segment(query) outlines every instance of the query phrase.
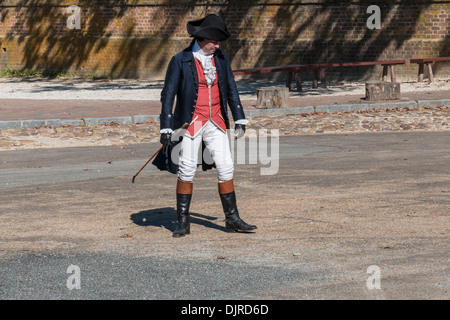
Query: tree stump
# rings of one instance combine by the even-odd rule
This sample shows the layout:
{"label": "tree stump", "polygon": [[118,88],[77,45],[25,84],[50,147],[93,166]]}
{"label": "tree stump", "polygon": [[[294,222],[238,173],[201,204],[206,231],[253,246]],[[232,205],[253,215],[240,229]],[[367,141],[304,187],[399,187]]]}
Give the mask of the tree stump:
{"label": "tree stump", "polygon": [[257,99],[256,108],[262,108],[260,109],[271,108],[281,108],[290,106],[289,95],[289,88],[285,87],[267,87],[263,88],[257,89]]}
{"label": "tree stump", "polygon": [[401,96],[400,91],[400,83],[394,82],[374,81],[366,82],[366,100],[370,101],[387,100],[399,100]]}

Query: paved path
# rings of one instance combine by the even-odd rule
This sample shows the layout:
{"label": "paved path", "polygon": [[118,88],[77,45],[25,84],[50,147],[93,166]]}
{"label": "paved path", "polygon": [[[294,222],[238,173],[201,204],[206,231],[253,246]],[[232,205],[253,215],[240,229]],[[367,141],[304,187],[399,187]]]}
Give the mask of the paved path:
{"label": "paved path", "polygon": [[[34,100],[30,99],[0,99],[1,121],[28,120],[36,120],[59,119],[66,120],[73,119],[135,116],[138,115],[159,115],[161,106],[159,100],[111,100],[79,99],[75,100],[69,99]],[[293,96],[291,99],[291,108],[298,107],[318,106],[325,105],[364,105],[367,103],[361,95],[347,95],[345,96],[303,97]],[[446,91],[428,93],[408,93],[402,101],[392,101],[404,104],[421,100],[450,100],[450,93]],[[256,98],[252,99],[243,100],[243,105],[246,110],[255,112],[254,106],[256,102]]]}
{"label": "paved path", "polygon": [[[131,178],[158,143],[137,144],[124,146],[43,149],[2,152],[0,219],[0,298],[5,299],[214,299],[450,299],[450,287],[448,270],[450,153],[448,147],[450,132],[408,132],[404,133],[371,133],[347,135],[317,135],[280,137],[278,170],[273,175],[263,175],[261,170],[275,164],[249,164],[249,160],[236,166],[236,188],[241,216],[259,227],[254,234],[229,234],[225,232],[217,189],[216,172],[199,172],[194,184],[191,234],[181,239],[171,238],[175,225],[174,196],[175,176],[148,167],[132,185]],[[68,289],[67,281],[71,275],[67,270],[72,265],[80,267],[80,289]],[[378,272],[379,289],[375,288],[374,272]]]}
{"label": "paved path", "polygon": [[[133,123],[144,123],[149,120],[158,121],[160,112],[160,93],[162,86],[161,82],[144,84],[119,80],[108,83],[96,82],[85,84],[79,83],[77,88],[73,82],[58,81],[42,83],[36,80],[25,81],[7,80],[3,79],[2,87],[4,91],[0,95],[0,129],[14,129],[31,128],[47,125],[58,127],[65,124],[74,125],[91,125],[114,122],[126,124]],[[450,92],[446,83],[433,89],[412,91],[405,92],[401,100],[397,101],[380,101],[367,103],[363,93],[356,94],[354,86],[336,86],[328,90],[319,89],[315,90],[309,89],[302,93],[291,91],[291,108],[275,109],[256,109],[256,89],[261,86],[266,86],[272,83],[256,83],[238,82],[238,88],[242,95],[242,102],[248,116],[297,114],[302,113],[311,113],[319,111],[351,111],[363,109],[377,109],[450,105]],[[137,94],[135,99],[132,94]]]}

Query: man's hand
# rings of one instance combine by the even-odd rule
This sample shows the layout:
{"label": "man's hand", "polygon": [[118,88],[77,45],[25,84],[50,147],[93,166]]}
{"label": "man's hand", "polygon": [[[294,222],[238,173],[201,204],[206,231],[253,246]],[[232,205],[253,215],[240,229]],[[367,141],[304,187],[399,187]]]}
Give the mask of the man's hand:
{"label": "man's hand", "polygon": [[165,146],[169,145],[171,141],[171,135],[173,134],[169,133],[162,133],[160,137],[160,143]]}
{"label": "man's hand", "polygon": [[235,124],[235,131],[234,131],[236,138],[237,139],[242,138],[240,137],[244,136],[245,132],[245,125],[239,124]]}

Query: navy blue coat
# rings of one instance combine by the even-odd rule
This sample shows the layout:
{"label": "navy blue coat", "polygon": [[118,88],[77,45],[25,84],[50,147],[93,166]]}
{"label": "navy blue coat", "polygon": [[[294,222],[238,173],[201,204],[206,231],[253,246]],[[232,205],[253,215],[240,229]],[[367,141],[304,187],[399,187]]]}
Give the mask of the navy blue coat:
{"label": "navy blue coat", "polygon": [[[193,115],[196,104],[198,92],[198,76],[194,58],[192,53],[193,41],[190,46],[173,57],[169,64],[166,74],[164,86],[161,95],[162,108],[160,118],[161,129],[170,128],[174,130],[180,128],[185,123],[190,123]],[[227,128],[229,128],[228,113],[228,107],[229,105],[234,121],[245,118],[238,92],[228,57],[223,51],[217,50],[214,54],[216,68],[221,98],[221,105],[224,116],[226,120]],[[172,112],[176,96],[176,103],[173,113]]]}
{"label": "navy blue coat", "polygon": [[[168,66],[163,89],[161,95],[161,101],[162,105],[160,117],[160,129],[170,128],[174,130],[182,127],[185,123],[190,124],[194,113],[198,94],[198,77],[197,70],[192,51],[195,39],[189,47],[175,55],[171,60]],[[229,59],[225,53],[219,49],[214,54],[215,63],[221,99],[221,106],[226,125],[229,130],[230,126],[228,116],[228,107],[229,107],[234,121],[245,119],[245,117],[232,71]],[[171,160],[169,155],[174,145],[173,143],[167,150],[161,151],[152,163],[162,170],[167,170],[173,173],[177,173],[177,166]],[[207,170],[215,165],[209,166],[203,163],[203,170]],[[175,109],[173,107],[176,98]]]}

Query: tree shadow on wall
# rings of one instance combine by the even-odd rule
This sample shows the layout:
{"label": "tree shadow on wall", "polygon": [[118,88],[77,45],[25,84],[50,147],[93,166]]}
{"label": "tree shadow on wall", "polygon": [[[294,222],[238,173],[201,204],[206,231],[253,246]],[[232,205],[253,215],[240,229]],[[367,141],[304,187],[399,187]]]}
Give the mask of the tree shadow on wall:
{"label": "tree shadow on wall", "polygon": [[138,75],[140,66],[144,66],[151,65],[152,71],[158,74],[165,73],[166,68],[171,57],[186,47],[189,41],[174,41],[172,37],[188,36],[185,27],[190,13],[199,1],[193,0],[188,0],[176,5],[174,1],[161,1],[159,5],[152,6],[150,12],[144,12],[145,17],[156,27],[141,35],[136,31],[136,22],[131,22],[130,26],[125,35],[127,40],[123,41],[119,49],[119,57],[112,68],[112,73],[125,77]]}
{"label": "tree shadow on wall", "polygon": [[[81,29],[68,29],[67,20],[72,13],[64,10],[70,6],[57,5],[53,0],[23,0],[17,1],[16,6],[4,6],[8,1],[0,0],[2,22],[10,21],[12,25],[5,35],[6,41],[15,41],[20,49],[23,69],[40,69],[49,74],[55,74],[75,69],[82,72],[86,64],[94,53],[99,53],[106,47],[114,35],[109,26],[115,23],[120,23],[128,10],[138,0],[105,0],[97,1],[79,0],[75,2],[81,9],[80,16],[82,20]],[[101,60],[90,66],[91,70],[100,69]]]}
{"label": "tree shadow on wall", "polygon": [[[328,1],[318,4],[301,4],[291,5],[287,4],[279,5],[271,20],[268,20],[263,8],[251,7],[251,1],[242,3],[238,0],[233,0],[219,11],[230,22],[231,31],[238,35],[238,40],[232,40],[228,48],[232,56],[238,57],[239,61],[234,61],[235,67],[258,67],[289,64],[309,64],[313,63],[374,61],[387,59],[384,53],[387,49],[393,53],[388,59],[393,60],[405,60],[412,58],[402,48],[414,35],[422,14],[434,1],[424,0],[419,3],[408,0],[376,2],[381,10],[381,30],[369,29],[365,23],[372,13],[367,13],[367,9],[374,1],[359,3],[349,3],[342,1]],[[256,25],[267,29],[258,53],[253,50],[254,42],[245,40],[246,31]],[[245,65],[245,58],[252,55],[257,63],[253,66]],[[370,73],[374,67],[362,67],[359,71]],[[238,16],[236,16],[236,7],[240,8]],[[240,34],[244,34],[244,38],[239,38]]]}
{"label": "tree shadow on wall", "polygon": [[[190,40],[186,31],[186,21],[199,18],[207,13],[217,13],[224,18],[233,36],[221,45],[230,57],[234,68],[267,66],[285,64],[366,61],[385,59],[383,55],[386,49],[392,50],[396,58],[407,59],[401,48],[414,35],[422,14],[434,1],[424,0],[419,2],[406,0],[393,1],[378,1],[377,5],[381,8],[381,30],[371,30],[365,25],[368,17],[367,8],[374,1],[362,2],[325,1],[321,3],[304,3],[280,2],[273,6],[264,5],[259,1],[242,0],[214,1],[194,0],[184,1],[162,0],[156,5],[140,5],[138,0],[78,0],[75,4],[81,7],[82,25],[80,30],[68,30],[66,23],[69,15],[64,10],[65,6],[55,6],[55,0],[19,0],[16,7],[7,5],[10,1],[0,0],[1,22],[11,21],[12,25],[5,35],[6,41],[16,41],[23,53],[21,66],[25,69],[42,69],[54,73],[76,70],[83,72],[88,64],[90,70],[102,70],[106,61],[110,67],[109,73],[122,77],[136,77],[144,66],[150,65],[153,72],[164,72],[171,57],[186,46]],[[112,55],[101,55],[108,46],[116,48]],[[448,52],[448,36],[440,52]],[[142,24],[149,24],[150,30],[142,30]],[[93,54],[98,54],[101,59],[93,60]]]}
{"label": "tree shadow on wall", "polygon": [[[439,53],[439,57],[449,57],[450,55],[450,34],[448,34],[445,39],[441,44]],[[443,68],[445,63],[448,67],[448,61],[444,62],[438,63],[440,62],[435,63],[434,67],[434,73],[437,74],[441,68]]]}
{"label": "tree shadow on wall", "polygon": [[[85,73],[105,70],[104,66],[111,66],[107,73],[122,78],[138,77],[142,67],[150,64],[156,73],[164,71],[172,55],[185,47],[172,39],[177,33],[185,33],[185,16],[189,14],[199,1],[184,1],[177,5],[174,1],[168,2],[161,1],[160,5],[140,5],[138,0],[78,0],[73,3],[81,8],[81,29],[68,29],[67,20],[71,14],[66,11],[69,5],[57,5],[53,0],[18,0],[13,7],[8,0],[0,0],[0,16],[3,23],[8,22],[12,25],[6,30],[5,37],[6,41],[19,46],[18,52],[21,60],[19,63],[22,69],[39,69],[50,75],[76,70],[81,73]],[[168,52],[167,45],[171,40],[177,47]],[[150,31],[142,30],[142,24],[153,26]],[[6,67],[7,62],[3,59],[1,67]],[[94,55],[100,58],[93,59]]]}

